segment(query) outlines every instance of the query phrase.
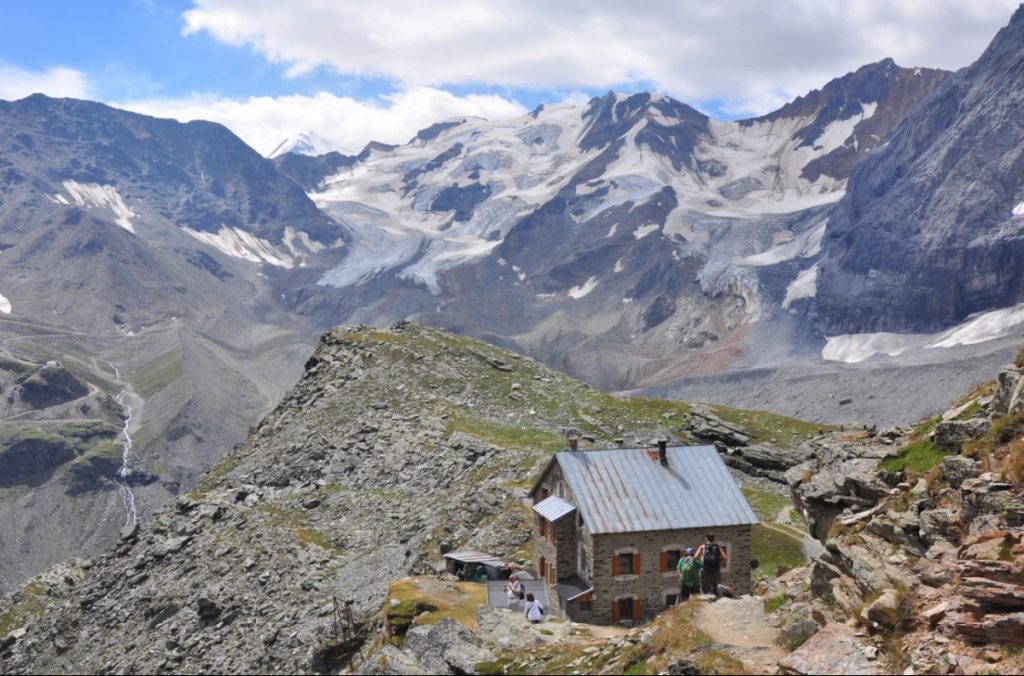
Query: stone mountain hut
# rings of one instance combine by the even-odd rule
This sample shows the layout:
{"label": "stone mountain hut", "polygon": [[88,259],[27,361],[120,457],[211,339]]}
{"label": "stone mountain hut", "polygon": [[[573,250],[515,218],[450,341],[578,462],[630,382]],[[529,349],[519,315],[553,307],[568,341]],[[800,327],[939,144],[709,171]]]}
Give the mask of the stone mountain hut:
{"label": "stone mountain hut", "polygon": [[576,621],[606,624],[652,616],[675,603],[678,590],[677,562],[684,548],[701,546],[710,531],[727,554],[727,565],[722,568],[722,582],[742,594],[751,592],[751,527],[759,521],[713,446],[669,447],[661,441],[657,447],[557,452],[529,490],[535,516],[534,559],[539,575],[545,579],[564,614]]}

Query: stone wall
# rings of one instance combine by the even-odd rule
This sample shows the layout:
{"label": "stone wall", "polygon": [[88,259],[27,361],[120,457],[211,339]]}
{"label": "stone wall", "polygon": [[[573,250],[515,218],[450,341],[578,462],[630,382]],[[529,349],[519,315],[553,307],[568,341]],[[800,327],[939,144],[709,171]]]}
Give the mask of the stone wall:
{"label": "stone wall", "polygon": [[[741,526],[599,535],[594,538],[594,563],[590,579],[595,589],[591,603],[591,614],[585,619],[595,623],[604,624],[613,622],[612,606],[625,596],[640,599],[640,617],[651,617],[666,608],[666,596],[677,594],[678,589],[678,576],[674,569],[662,571],[662,552],[688,547],[697,547],[704,542],[707,532],[714,532],[717,542],[728,550],[728,564],[722,571],[722,583],[737,589],[737,593],[743,594],[752,592],[751,571],[751,526]],[[639,554],[639,572],[614,576],[613,560],[619,553]],[[624,616],[619,619],[630,619]]]}

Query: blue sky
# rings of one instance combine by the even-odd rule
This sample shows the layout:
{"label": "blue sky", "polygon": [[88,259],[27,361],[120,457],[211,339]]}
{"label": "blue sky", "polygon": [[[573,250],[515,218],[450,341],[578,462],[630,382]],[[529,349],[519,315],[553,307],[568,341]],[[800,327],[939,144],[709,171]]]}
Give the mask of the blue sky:
{"label": "blue sky", "polygon": [[583,100],[611,89],[622,92],[653,90],[674,96],[720,119],[761,114],[863,64],[892,56],[902,65],[956,68],[969,64],[1008,19],[1016,3],[1012,0],[987,0],[974,3],[864,0],[848,2],[734,0],[728,5],[687,1],[644,5],[640,10],[615,0],[563,0],[555,5],[537,0],[446,0],[428,4],[411,0],[377,0],[373,3],[263,0],[41,0],[0,5],[0,98],[15,98],[40,90],[47,94],[81,96],[144,112],[182,119],[202,117],[223,122],[263,153],[291,133],[314,132],[330,147],[354,152],[372,138],[398,143],[435,119],[459,115],[512,116],[542,103]]}

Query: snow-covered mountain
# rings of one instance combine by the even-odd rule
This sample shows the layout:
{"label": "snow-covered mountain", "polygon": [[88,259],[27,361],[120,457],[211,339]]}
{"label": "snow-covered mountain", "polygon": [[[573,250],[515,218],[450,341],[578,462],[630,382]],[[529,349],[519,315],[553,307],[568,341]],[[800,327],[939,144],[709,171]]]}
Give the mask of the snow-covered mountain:
{"label": "snow-covered mountain", "polygon": [[288,137],[281,141],[267,157],[271,159],[278,157],[287,153],[315,156],[322,155],[330,152],[331,148],[329,143],[312,132],[307,133],[299,133]]}
{"label": "snow-covered mountain", "polygon": [[947,77],[944,71],[900,68],[888,60],[860,68],[764,117],[738,121],[714,121],[686,104],[655,94],[609,94],[583,105],[544,106],[513,120],[456,119],[434,124],[403,146],[370,146],[357,157],[279,158],[278,168],[306,185],[312,200],[347,231],[347,256],[294,298],[300,311],[373,323],[412,316],[453,329],[510,343],[604,385],[624,387],[686,362],[688,351],[703,348],[702,359],[722,346],[728,354],[710,368],[726,368],[751,324],[795,310],[812,295],[829,209],[843,196],[850,171],[916,103]]}

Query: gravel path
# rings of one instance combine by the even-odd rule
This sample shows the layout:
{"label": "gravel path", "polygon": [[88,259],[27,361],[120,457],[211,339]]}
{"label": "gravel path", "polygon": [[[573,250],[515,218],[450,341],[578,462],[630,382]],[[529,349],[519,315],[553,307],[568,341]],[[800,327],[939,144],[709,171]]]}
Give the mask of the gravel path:
{"label": "gravel path", "polygon": [[787,652],[775,643],[779,631],[769,624],[764,613],[763,602],[759,597],[745,596],[737,599],[722,599],[712,602],[702,603],[696,617],[698,627],[711,636],[717,648],[740,660],[746,665],[749,674],[771,674],[776,672],[778,660]]}

